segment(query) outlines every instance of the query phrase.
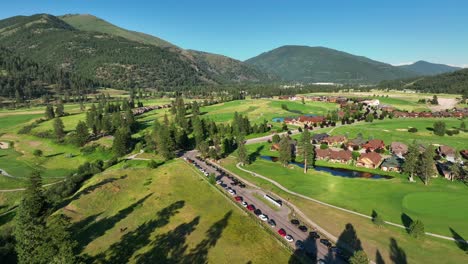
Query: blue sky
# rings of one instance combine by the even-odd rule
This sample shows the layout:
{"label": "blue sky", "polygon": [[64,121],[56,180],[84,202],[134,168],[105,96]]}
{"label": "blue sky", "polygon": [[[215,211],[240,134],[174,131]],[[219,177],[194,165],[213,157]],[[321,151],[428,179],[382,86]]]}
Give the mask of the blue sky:
{"label": "blue sky", "polygon": [[124,28],[143,32],[163,38],[183,48],[200,50],[217,53],[243,60],[280,46],[289,44],[328,47],[394,64],[413,62],[421,59],[428,61],[468,67],[468,1],[462,0],[421,1],[417,0],[370,1],[360,0],[248,0],[169,0],[165,1],[145,0],[17,0],[3,2],[0,11],[0,19],[16,15],[29,15],[37,13],[48,13],[56,15],[71,13],[81,13],[92,14]]}

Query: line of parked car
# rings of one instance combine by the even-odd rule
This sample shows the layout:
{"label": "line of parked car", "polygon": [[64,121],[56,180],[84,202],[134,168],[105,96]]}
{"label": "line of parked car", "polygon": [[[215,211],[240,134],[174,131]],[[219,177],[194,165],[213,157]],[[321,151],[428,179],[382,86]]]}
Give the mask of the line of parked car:
{"label": "line of parked car", "polygon": [[[249,204],[245,202],[242,196],[237,195],[236,190],[232,187],[237,186],[244,189],[246,185],[232,175],[215,165],[197,156],[195,160],[188,158],[183,158],[188,162],[192,164],[206,176],[210,174],[198,164],[202,162],[211,167],[218,172],[220,176],[228,178],[231,181],[229,186],[218,177],[216,183],[232,196],[235,201],[240,203],[245,208],[257,216],[262,221],[267,223],[271,228],[276,228],[276,221],[265,214],[253,204]],[[326,238],[321,238],[318,232],[314,231],[310,231],[308,236],[314,239],[320,239],[319,242],[327,247],[336,254],[342,256],[343,252],[335,246]],[[285,228],[278,228],[277,233],[287,241],[291,243],[295,241],[294,237],[286,232]],[[300,223],[300,221],[296,219],[289,220],[293,226],[297,226],[298,229],[304,233],[309,231],[309,228],[305,225]],[[297,240],[295,243],[296,249],[303,250],[305,246],[303,240]]]}

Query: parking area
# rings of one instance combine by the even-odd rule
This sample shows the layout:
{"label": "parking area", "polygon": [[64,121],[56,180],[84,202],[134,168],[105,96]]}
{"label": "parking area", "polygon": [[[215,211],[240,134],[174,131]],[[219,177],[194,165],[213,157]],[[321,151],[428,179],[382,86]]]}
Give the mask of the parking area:
{"label": "parking area", "polygon": [[280,239],[284,239],[292,248],[309,256],[313,259],[317,259],[319,263],[347,263],[341,256],[341,250],[333,246],[331,242],[320,234],[312,227],[306,225],[294,216],[289,207],[282,205],[282,201],[275,198],[274,195],[269,194],[257,187],[247,185],[240,179],[229,173],[218,165],[205,160],[197,156],[197,151],[192,151],[184,153],[182,157],[188,162],[193,165],[207,177],[212,174],[216,177],[216,185],[223,190],[237,202],[245,208],[245,210],[253,214],[266,226],[276,233]]}

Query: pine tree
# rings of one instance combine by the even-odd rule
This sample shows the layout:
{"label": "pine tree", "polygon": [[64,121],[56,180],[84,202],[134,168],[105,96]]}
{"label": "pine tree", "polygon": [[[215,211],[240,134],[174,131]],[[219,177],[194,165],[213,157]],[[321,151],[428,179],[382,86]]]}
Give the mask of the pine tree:
{"label": "pine tree", "polygon": [[247,151],[245,146],[244,139],[241,137],[240,137],[237,144],[238,145],[237,149],[238,155],[238,162],[242,164],[241,165],[249,164],[249,160]]}
{"label": "pine tree", "polygon": [[407,173],[408,173],[411,182],[412,181],[414,180],[414,175],[417,171],[418,162],[420,154],[419,153],[418,147],[414,141],[413,143],[408,146],[408,151],[405,157],[405,161],[403,165],[403,171]]}
{"label": "pine tree", "polygon": [[164,126],[158,126],[155,136],[157,136],[155,140],[157,148],[157,152],[161,155],[167,160],[172,159],[174,156],[175,146],[170,134],[169,128]]}
{"label": "pine tree", "polygon": [[55,263],[59,264],[63,263],[67,263],[71,264],[78,263],[75,252],[74,252],[77,246],[77,242],[73,240],[70,231],[70,224],[69,220],[65,215],[60,214],[52,216],[48,224],[47,229],[47,237],[48,241],[47,246],[48,252],[50,252],[50,259],[47,263]]}
{"label": "pine tree", "polygon": [[61,141],[65,135],[64,126],[62,121],[59,117],[55,117],[57,118],[54,118],[54,122],[53,126],[55,135],[57,139],[57,140]]}
{"label": "pine tree", "polygon": [[44,246],[44,239],[47,233],[45,230],[45,217],[47,209],[46,202],[43,193],[41,175],[37,172],[33,172],[29,178],[29,182],[16,214],[16,225],[15,232],[16,244],[15,248],[18,256],[18,263],[47,263],[47,258],[44,258],[43,254]]}
{"label": "pine tree", "polygon": [[287,136],[282,136],[280,143],[279,158],[280,163],[285,167],[288,165],[292,158],[292,151],[291,147],[290,138]]}
{"label": "pine tree", "polygon": [[87,141],[89,137],[89,128],[87,127],[85,122],[81,121],[80,120],[76,127],[75,132],[74,140],[75,144],[79,146],[83,146]]}
{"label": "pine tree", "polygon": [[433,125],[434,134],[440,136],[444,136],[446,131],[446,126],[445,122],[441,121],[436,121]]}
{"label": "pine tree", "polygon": [[307,173],[308,166],[314,166],[315,157],[314,152],[314,148],[312,144],[311,143],[311,136],[308,130],[306,128],[302,133],[299,142],[299,153],[302,158],[303,158],[304,162],[304,173]]}
{"label": "pine tree", "polygon": [[61,102],[57,104],[55,112],[55,116],[60,117],[61,117],[65,115],[63,103],[61,103]]}
{"label": "pine tree", "polygon": [[116,132],[114,136],[114,139],[112,149],[113,153],[118,157],[120,157],[124,155],[128,152],[130,145],[131,141],[131,137],[130,132],[127,127],[120,127]]}
{"label": "pine tree", "polygon": [[368,264],[369,262],[369,260],[367,254],[362,250],[357,250],[359,251],[355,251],[353,255],[349,260],[349,263],[352,264]]}
{"label": "pine tree", "polygon": [[55,116],[54,109],[53,111],[53,106],[49,105],[46,106],[45,115],[46,119],[53,119]]}
{"label": "pine tree", "polygon": [[428,185],[430,179],[435,173],[435,168],[434,170],[435,165],[434,158],[434,150],[432,146],[428,146],[421,156],[419,162],[418,166],[418,170],[422,179],[423,179],[425,185]]}
{"label": "pine tree", "polygon": [[423,237],[425,233],[424,229],[424,225],[422,221],[418,220],[416,220],[411,223],[409,227],[409,234],[415,238],[419,238]]}
{"label": "pine tree", "polygon": [[199,105],[197,101],[194,101],[192,104],[192,115],[194,116],[198,116],[200,113]]}

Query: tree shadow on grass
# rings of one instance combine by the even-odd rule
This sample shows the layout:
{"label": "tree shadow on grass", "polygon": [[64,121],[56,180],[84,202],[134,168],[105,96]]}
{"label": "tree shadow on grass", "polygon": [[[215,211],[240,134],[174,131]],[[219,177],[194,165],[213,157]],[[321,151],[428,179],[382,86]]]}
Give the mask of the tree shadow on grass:
{"label": "tree shadow on grass", "polygon": [[344,230],[338,238],[336,245],[340,248],[345,249],[348,251],[350,251],[351,255],[356,251],[363,250],[361,242],[357,235],[357,233],[354,227],[351,223],[347,223]]}
{"label": "tree shadow on grass", "polygon": [[385,264],[385,261],[384,261],[382,256],[379,250],[376,251],[375,263],[378,264]]}
{"label": "tree shadow on grass", "polygon": [[207,263],[208,261],[207,257],[210,248],[214,247],[221,236],[224,229],[227,227],[229,219],[232,215],[232,211],[228,211],[223,218],[215,223],[207,230],[205,239],[204,239],[188,253],[186,253],[188,246],[186,243],[186,239],[195,229],[199,222],[199,217],[194,218],[191,222],[182,224],[167,233],[159,235],[151,242],[149,250],[142,254],[136,256],[135,259],[137,264],[154,263],[184,263],[188,264],[197,263]]}
{"label": "tree shadow on grass", "polygon": [[[160,228],[168,224],[171,217],[178,213],[185,203],[184,201],[178,201],[161,210],[156,214],[156,218],[141,225],[134,230],[129,232],[122,236],[121,240],[111,245],[108,250],[94,257],[87,257],[88,262],[117,263],[128,263],[130,259],[134,254],[135,252],[151,243],[151,234],[158,228]],[[148,262],[152,264],[157,262]]]}
{"label": "tree shadow on grass", "polygon": [[261,151],[264,149],[264,145],[262,145],[258,147],[257,148],[254,152],[253,151],[250,155],[249,153],[249,158],[248,156],[250,162],[252,162],[256,161],[256,160],[260,155]]}
{"label": "tree shadow on grass", "polygon": [[402,223],[404,226],[407,232],[409,232],[409,228],[412,223],[413,223],[413,219],[408,215],[406,213],[402,213],[401,216]]}
{"label": "tree shadow on grass", "polygon": [[450,228],[449,229],[452,234],[452,236],[455,240],[456,245],[463,251],[466,253],[468,253],[468,245],[465,239],[454,230],[455,229]]}
{"label": "tree shadow on grass", "polygon": [[390,258],[394,263],[401,264],[407,264],[407,259],[405,251],[400,247],[398,245],[397,241],[393,238],[391,238],[390,241]]}
{"label": "tree shadow on grass", "polygon": [[59,156],[65,154],[64,152],[60,152],[58,153],[46,155],[43,157],[49,158]]}
{"label": "tree shadow on grass", "polygon": [[206,233],[206,238],[203,240],[193,249],[185,256],[182,263],[192,264],[190,263],[207,263],[208,252],[210,248],[214,247],[221,236],[223,231],[227,226],[230,218],[232,214],[232,211],[230,211],[225,214],[223,218],[218,221],[211,226]]}
{"label": "tree shadow on grass", "polygon": [[116,224],[125,218],[133,212],[137,208],[143,204],[145,200],[153,194],[149,194],[126,208],[121,210],[115,215],[101,220],[97,220],[101,214],[93,215],[81,221],[74,225],[73,229],[75,230],[76,238],[80,247],[79,250],[83,250],[89,243],[105,234],[109,230],[113,228]]}

